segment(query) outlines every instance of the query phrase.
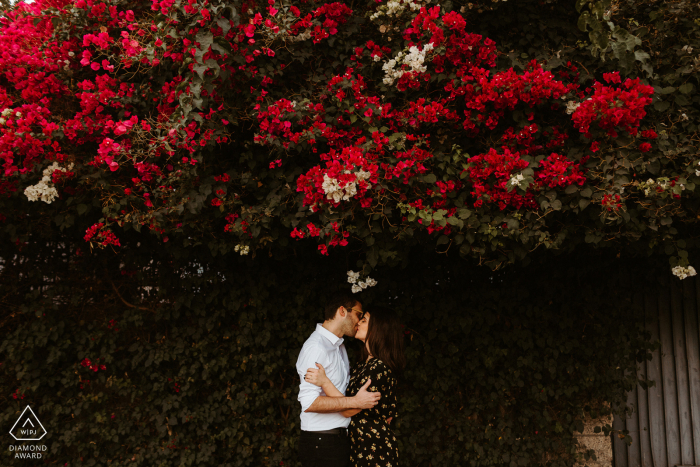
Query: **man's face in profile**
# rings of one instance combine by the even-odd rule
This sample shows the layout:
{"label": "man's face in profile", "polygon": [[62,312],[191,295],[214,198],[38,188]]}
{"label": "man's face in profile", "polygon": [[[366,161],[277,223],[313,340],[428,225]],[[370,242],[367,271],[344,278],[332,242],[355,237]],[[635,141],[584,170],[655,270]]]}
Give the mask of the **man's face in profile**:
{"label": "man's face in profile", "polygon": [[354,337],[356,333],[357,329],[357,325],[361,319],[363,314],[362,308],[362,304],[358,302],[350,309],[346,309],[346,315],[344,324],[343,329],[345,336]]}

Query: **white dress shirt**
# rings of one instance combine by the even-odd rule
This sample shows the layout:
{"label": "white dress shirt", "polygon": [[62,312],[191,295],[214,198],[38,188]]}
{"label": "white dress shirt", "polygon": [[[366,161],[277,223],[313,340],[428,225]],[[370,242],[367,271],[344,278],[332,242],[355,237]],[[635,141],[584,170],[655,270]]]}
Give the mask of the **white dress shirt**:
{"label": "white dress shirt", "polygon": [[305,342],[301,350],[296,364],[296,368],[301,381],[298,400],[301,404],[301,430],[308,431],[322,431],[342,427],[347,428],[351,419],[338,413],[321,413],[305,412],[319,396],[326,396],[325,392],[319,387],[305,381],[304,377],[308,368],[317,368],[315,364],[317,362],[324,366],[326,375],[339,391],[344,395],[350,379],[350,368],[347,353],[343,343],[344,339],[338,337],[318,323],[315,330]]}

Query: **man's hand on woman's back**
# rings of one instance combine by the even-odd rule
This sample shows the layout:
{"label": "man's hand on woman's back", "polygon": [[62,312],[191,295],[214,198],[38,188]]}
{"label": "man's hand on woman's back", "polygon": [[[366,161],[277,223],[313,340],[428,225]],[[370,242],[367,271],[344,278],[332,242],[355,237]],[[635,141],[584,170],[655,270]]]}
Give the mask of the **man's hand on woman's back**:
{"label": "man's hand on woman's back", "polygon": [[361,409],[370,409],[377,405],[378,402],[381,397],[381,393],[377,392],[371,392],[367,391],[367,387],[371,384],[371,379],[368,379],[366,383],[362,386],[358,392],[353,398],[355,402],[355,407]]}

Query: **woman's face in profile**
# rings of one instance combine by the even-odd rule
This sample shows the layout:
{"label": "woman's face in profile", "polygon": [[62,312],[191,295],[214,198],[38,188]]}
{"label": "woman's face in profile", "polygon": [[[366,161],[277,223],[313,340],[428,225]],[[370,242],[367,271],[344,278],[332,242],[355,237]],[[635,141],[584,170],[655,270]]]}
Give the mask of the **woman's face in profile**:
{"label": "woman's face in profile", "polygon": [[364,342],[366,339],[370,314],[369,312],[365,312],[363,318],[358,322],[357,327],[357,331],[354,337],[359,340]]}

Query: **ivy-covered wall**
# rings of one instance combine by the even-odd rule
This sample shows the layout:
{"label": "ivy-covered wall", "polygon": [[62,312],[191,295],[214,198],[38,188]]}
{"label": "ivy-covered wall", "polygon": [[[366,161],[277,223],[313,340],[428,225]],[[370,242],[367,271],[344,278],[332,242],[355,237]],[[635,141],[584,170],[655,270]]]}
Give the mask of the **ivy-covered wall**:
{"label": "ivy-covered wall", "polygon": [[[284,260],[211,258],[204,255],[182,258],[162,257],[144,243],[119,267],[104,254],[96,257],[64,256],[60,245],[48,246],[36,256],[5,261],[0,276],[4,307],[0,353],[0,425],[10,427],[28,403],[48,430],[46,461],[53,465],[143,465],[298,466],[296,447],[299,431],[298,379],[294,367],[299,349],[320,318],[325,298],[337,287],[347,287],[345,260],[313,261],[303,252]],[[642,282],[639,272],[649,265],[584,253],[578,256],[552,257],[497,273],[471,267],[463,260],[442,260],[416,253],[403,269],[395,268],[377,276],[378,285],[359,294],[367,311],[380,302],[395,307],[405,324],[409,365],[399,393],[400,416],[394,421],[404,466],[573,466],[576,434],[586,416],[598,417],[600,408],[622,402],[635,380],[625,377],[650,346],[639,329],[631,299]],[[357,354],[357,341],[347,340],[351,361]],[[3,466],[13,463],[11,452],[3,451]]]}

